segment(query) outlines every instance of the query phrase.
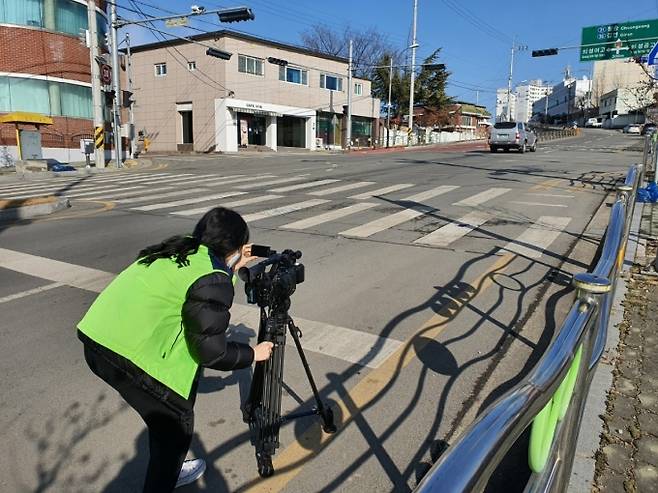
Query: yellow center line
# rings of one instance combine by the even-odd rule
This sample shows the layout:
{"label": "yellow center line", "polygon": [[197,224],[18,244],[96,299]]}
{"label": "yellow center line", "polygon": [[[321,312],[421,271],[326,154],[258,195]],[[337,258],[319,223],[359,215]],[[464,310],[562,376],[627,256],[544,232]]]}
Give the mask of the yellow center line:
{"label": "yellow center line", "polygon": [[377,368],[371,371],[348,392],[347,397],[350,402],[349,407],[343,399],[337,399],[334,410],[334,416],[342,416],[343,421],[337,424],[339,431],[333,435],[322,433],[318,444],[316,429],[312,426],[308,428],[299,436],[297,441],[293,443],[274,456],[273,463],[276,472],[274,476],[263,480],[255,479],[239,490],[241,491],[270,493],[279,492],[302,471],[302,467],[313,457],[317,455],[354,420],[356,416],[378,396],[403,368],[413,361],[426,344],[438,337],[458,310],[473,300],[474,296],[483,292],[493,284],[492,274],[496,272],[504,272],[509,266],[516,255],[511,253],[505,253],[490,268],[469,285],[475,287],[476,291],[474,295],[469,294],[470,290],[461,292],[451,297],[454,301],[448,314],[443,311],[434,315],[428,320],[408,339]]}

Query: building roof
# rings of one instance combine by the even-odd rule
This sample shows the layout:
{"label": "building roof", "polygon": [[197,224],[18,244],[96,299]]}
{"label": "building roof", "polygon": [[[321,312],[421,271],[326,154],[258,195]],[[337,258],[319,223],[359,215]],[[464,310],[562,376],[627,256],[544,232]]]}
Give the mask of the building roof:
{"label": "building roof", "polygon": [[[283,49],[317,57],[344,63],[348,63],[348,59],[346,58],[316,51],[299,46],[280,42],[237,31],[229,30],[219,30],[201,34],[189,36],[186,39],[193,41],[202,41],[217,40],[223,37],[228,37],[265,45]],[[159,49],[188,43],[183,39],[178,38],[139,45],[131,47],[132,53]]]}

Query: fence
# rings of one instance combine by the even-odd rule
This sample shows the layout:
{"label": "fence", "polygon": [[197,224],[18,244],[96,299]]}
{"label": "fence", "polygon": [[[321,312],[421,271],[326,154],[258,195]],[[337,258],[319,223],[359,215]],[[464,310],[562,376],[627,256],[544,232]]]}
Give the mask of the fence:
{"label": "fence", "polygon": [[580,134],[580,129],[576,128],[560,129],[541,129],[537,128],[536,132],[539,142],[542,142],[559,139],[563,138],[576,136]]}
{"label": "fence", "polygon": [[526,487],[526,492],[544,492],[565,491],[569,481],[581,419],[592,377],[604,350],[613,295],[618,275],[624,259],[637,188],[643,168],[641,164],[630,168],[623,185],[617,186],[617,196],[611,210],[609,223],[602,245],[600,257],[592,273],[582,273],[575,276],[576,299],[556,337],[531,373],[481,414],[433,466],[416,488],[415,493],[441,492],[446,493],[480,492],[484,489],[492,473],[528,426],[532,426],[530,436],[529,463],[532,473]]}
{"label": "fence", "polygon": [[[417,131],[415,137],[415,141],[417,145],[433,144],[437,144],[466,141],[475,140],[485,138],[482,136],[478,136],[474,131],[462,132],[433,131],[431,128],[422,128]],[[388,137],[389,141],[389,147],[404,146],[408,146],[408,135],[407,130],[393,129],[387,135],[387,129],[381,126],[380,135],[380,142],[382,147],[386,147]]]}

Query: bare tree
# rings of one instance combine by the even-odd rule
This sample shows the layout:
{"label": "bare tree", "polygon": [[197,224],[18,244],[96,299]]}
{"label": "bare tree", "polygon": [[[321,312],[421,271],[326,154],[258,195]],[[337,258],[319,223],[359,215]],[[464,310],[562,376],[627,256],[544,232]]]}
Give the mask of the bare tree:
{"label": "bare tree", "polygon": [[[353,54],[354,76],[371,79],[374,73],[374,68],[387,54],[396,53],[396,51],[383,33],[373,27],[361,32],[349,26],[340,31],[335,30],[323,24],[317,24],[302,32],[300,36],[303,44],[306,48],[336,56],[347,58],[349,53],[349,41],[353,40]],[[393,55],[396,61],[397,55]]]}

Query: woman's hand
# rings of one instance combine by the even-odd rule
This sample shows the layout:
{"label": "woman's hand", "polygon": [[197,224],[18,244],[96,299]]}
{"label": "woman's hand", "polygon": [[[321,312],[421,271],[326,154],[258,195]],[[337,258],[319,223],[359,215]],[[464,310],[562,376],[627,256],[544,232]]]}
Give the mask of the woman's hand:
{"label": "woman's hand", "polygon": [[273,348],[273,342],[262,342],[253,347],[254,353],[254,361],[258,362],[261,361],[266,361],[271,356]]}
{"label": "woman's hand", "polygon": [[252,256],[251,251],[252,244],[247,244],[242,247],[240,260],[237,262],[233,269],[236,273],[240,268],[245,266],[249,263],[259,258],[260,257]]}

